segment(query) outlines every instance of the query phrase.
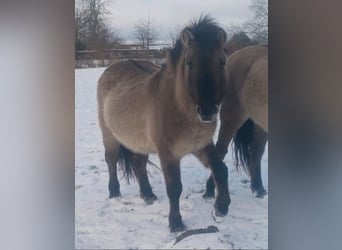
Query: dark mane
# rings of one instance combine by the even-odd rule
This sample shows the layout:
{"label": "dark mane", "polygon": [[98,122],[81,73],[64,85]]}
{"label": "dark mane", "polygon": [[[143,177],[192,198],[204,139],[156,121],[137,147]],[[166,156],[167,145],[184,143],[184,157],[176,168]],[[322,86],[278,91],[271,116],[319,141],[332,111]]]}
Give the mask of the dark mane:
{"label": "dark mane", "polygon": [[182,52],[183,48],[183,46],[182,42],[179,37],[179,34],[178,37],[173,48],[171,48],[169,52],[169,56],[173,65],[175,65]]}
{"label": "dark mane", "polygon": [[[213,18],[208,15],[201,15],[198,20],[194,20],[185,28],[189,28],[193,35],[194,35],[194,39],[201,49],[209,49],[217,47],[217,34],[220,28]],[[179,58],[182,52],[183,48],[183,44],[179,36],[178,37],[174,46],[170,51],[170,58],[172,63],[175,64]]]}

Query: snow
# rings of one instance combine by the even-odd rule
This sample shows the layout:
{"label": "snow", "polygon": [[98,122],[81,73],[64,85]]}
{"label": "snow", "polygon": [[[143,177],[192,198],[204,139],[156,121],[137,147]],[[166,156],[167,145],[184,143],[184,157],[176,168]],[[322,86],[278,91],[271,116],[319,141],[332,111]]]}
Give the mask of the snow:
{"label": "snow", "polygon": [[[210,225],[215,225],[220,229],[218,233],[194,235],[186,238],[174,245],[175,239],[180,233],[170,233],[168,226],[168,220],[169,204],[163,177],[160,170],[152,166],[148,166],[150,183],[158,199],[153,205],[146,205],[139,195],[139,190],[137,182],[132,182],[129,186],[124,179],[120,179],[122,197],[117,199],[108,199],[108,177],[107,166],[104,160],[104,149],[102,143],[100,129],[98,125],[96,94],[97,80],[105,68],[95,68],[91,69],[75,69],[75,104],[76,108],[75,123],[75,247],[79,249],[198,249],[268,249],[268,196],[262,199],[256,198],[250,190],[249,183],[244,182],[248,177],[245,173],[236,171],[232,165],[231,148],[224,160],[229,168],[229,185],[232,202],[229,208],[229,212],[222,223],[216,223],[211,216],[214,200],[203,200],[202,195],[209,172],[197,159],[189,155],[184,157],[181,162],[181,168],[183,191],[180,200],[181,214],[184,222],[188,229],[205,228]],[[262,160],[262,174],[265,187],[268,191],[268,146]],[[160,166],[157,155],[151,155],[150,160]]]}

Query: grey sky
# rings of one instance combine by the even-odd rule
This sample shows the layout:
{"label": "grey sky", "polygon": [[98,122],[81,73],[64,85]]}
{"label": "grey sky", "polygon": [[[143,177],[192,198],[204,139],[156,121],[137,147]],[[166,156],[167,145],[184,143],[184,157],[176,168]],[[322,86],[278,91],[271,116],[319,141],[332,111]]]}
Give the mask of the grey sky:
{"label": "grey sky", "polygon": [[134,26],[138,20],[143,18],[149,15],[154,22],[160,32],[159,40],[169,40],[168,33],[176,27],[184,27],[193,18],[197,18],[202,13],[208,13],[217,20],[217,21],[223,28],[231,24],[239,24],[253,17],[253,14],[249,7],[251,0],[114,0],[112,4],[109,7],[112,13],[109,20],[113,24],[119,29],[120,34],[124,39],[135,40],[133,35]]}

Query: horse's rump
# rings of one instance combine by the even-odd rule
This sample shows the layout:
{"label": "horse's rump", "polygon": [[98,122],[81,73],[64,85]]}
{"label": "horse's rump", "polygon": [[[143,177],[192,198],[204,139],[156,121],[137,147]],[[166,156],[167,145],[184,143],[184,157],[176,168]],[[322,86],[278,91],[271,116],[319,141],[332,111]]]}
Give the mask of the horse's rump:
{"label": "horse's rump", "polygon": [[228,82],[229,90],[236,91],[236,94],[240,100],[240,102],[248,116],[266,131],[268,131],[268,49],[261,46],[249,46],[237,51],[230,56],[227,63],[228,78],[229,78]]}

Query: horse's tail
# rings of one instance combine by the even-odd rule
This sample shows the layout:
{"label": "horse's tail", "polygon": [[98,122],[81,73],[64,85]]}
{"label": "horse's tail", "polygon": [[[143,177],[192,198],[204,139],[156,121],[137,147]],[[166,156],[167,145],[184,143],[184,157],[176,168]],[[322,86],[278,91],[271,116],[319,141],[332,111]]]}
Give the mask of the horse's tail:
{"label": "horse's tail", "polygon": [[254,122],[250,119],[248,119],[240,128],[237,132],[233,138],[234,146],[235,162],[237,170],[238,169],[240,165],[247,173],[248,170],[248,165],[250,161],[251,153],[251,145],[253,137],[254,129]]}
{"label": "horse's tail", "polygon": [[133,165],[134,153],[122,145],[120,145],[119,153],[118,158],[118,162],[120,167],[123,172],[124,176],[128,183],[129,183],[131,178],[134,177],[134,167]]}

